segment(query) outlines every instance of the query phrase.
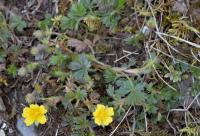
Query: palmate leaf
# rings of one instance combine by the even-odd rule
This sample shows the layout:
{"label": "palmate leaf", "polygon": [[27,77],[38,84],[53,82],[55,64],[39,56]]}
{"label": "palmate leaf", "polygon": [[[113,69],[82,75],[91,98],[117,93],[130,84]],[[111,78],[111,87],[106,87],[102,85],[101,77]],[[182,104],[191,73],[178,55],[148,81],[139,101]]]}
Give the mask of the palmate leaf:
{"label": "palmate leaf", "polygon": [[84,7],[85,9],[89,9],[91,7],[92,1],[93,0],[81,0],[80,2]]}
{"label": "palmate leaf", "polygon": [[67,78],[68,74],[65,72],[58,70],[57,70],[53,72],[53,75],[60,78],[61,81],[63,81]]}
{"label": "palmate leaf", "polygon": [[125,79],[121,79],[116,82],[116,86],[119,88],[115,90],[114,91],[113,93],[113,89],[114,89],[110,84],[108,89],[107,91],[108,95],[112,97],[115,96],[113,97],[125,98],[125,104],[128,105],[142,105],[144,103],[145,99],[145,93],[143,92],[145,84],[144,83],[136,82],[138,81],[133,81]]}
{"label": "palmate leaf", "polygon": [[106,26],[106,27],[115,28],[118,24],[120,18],[121,17],[117,15],[113,12],[109,13],[107,15],[103,16],[102,20],[103,24],[107,25]]}
{"label": "palmate leaf", "polygon": [[78,100],[82,100],[83,101],[86,97],[87,99],[87,92],[84,90],[78,90],[75,94],[75,99]]}
{"label": "palmate leaf", "polygon": [[8,70],[6,70],[8,74],[14,77],[17,75],[17,69],[16,65],[12,64],[10,64],[7,69]]}
{"label": "palmate leaf", "polygon": [[190,71],[191,71],[193,76],[199,79],[200,79],[200,68],[199,67],[192,66],[190,67]]}
{"label": "palmate leaf", "polygon": [[65,16],[61,19],[61,23],[60,26],[62,30],[70,29],[73,30],[76,26],[76,22],[77,24],[76,20]]}
{"label": "palmate leaf", "polygon": [[50,60],[50,64],[53,65],[59,65],[63,64],[64,60],[65,61],[67,57],[67,55],[63,54],[59,51],[57,51],[55,55],[51,56]]}
{"label": "palmate leaf", "polygon": [[76,129],[87,129],[85,128],[89,127],[89,125],[90,125],[88,120],[87,119],[85,115],[77,117],[75,117],[73,118],[73,122],[75,126]]}
{"label": "palmate leaf", "polygon": [[27,24],[23,19],[22,21],[22,17],[18,16],[14,16],[11,18],[11,22],[10,25],[12,28],[16,28],[18,32],[19,31],[22,31],[24,27],[25,28],[27,25]]}
{"label": "palmate leaf", "polygon": [[120,87],[116,90],[115,91],[117,96],[123,97],[127,94],[132,90],[134,90],[132,82],[128,80],[119,80],[116,82],[117,86],[118,86]]}
{"label": "palmate leaf", "polygon": [[181,81],[181,77],[182,73],[183,72],[175,70],[173,66],[171,65],[170,64],[169,69],[170,72],[164,75],[166,76],[163,77],[170,78],[171,81],[176,82]]}
{"label": "palmate leaf", "polygon": [[106,69],[104,73],[104,77],[106,82],[107,83],[115,81],[118,77],[117,73],[111,69]]}
{"label": "palmate leaf", "polygon": [[111,85],[109,85],[107,90],[106,90],[108,95],[111,97],[114,97],[115,96],[114,91],[114,87]]}
{"label": "palmate leaf", "polygon": [[145,84],[146,83],[136,83],[134,88],[135,88],[136,91],[140,91],[144,90]]}
{"label": "palmate leaf", "polygon": [[91,66],[90,62],[87,58],[85,54],[80,54],[82,55],[79,55],[77,59],[69,64],[69,68],[73,71],[73,76],[77,81],[81,82],[85,82],[89,80],[90,78],[88,74],[88,70],[89,70]]}
{"label": "palmate leaf", "polygon": [[80,62],[79,62],[73,61],[75,62],[71,62],[69,66],[70,69],[73,70],[78,70],[82,68],[82,66]]}
{"label": "palmate leaf", "polygon": [[125,98],[125,104],[128,105],[142,105],[144,103],[145,99],[145,94],[143,92],[139,91],[131,91],[129,95]]}
{"label": "palmate leaf", "polygon": [[78,30],[79,24],[82,19],[83,19],[87,12],[88,6],[90,6],[86,4],[90,3],[90,0],[86,0],[82,1],[73,3],[66,17],[65,15],[61,20],[61,24],[60,26],[62,30],[70,29],[74,30]]}
{"label": "palmate leaf", "polygon": [[80,54],[82,55],[78,55],[80,56],[74,61],[70,63],[69,68],[72,70],[80,70],[78,69],[88,70],[89,69],[91,65],[85,54]]}
{"label": "palmate leaf", "polygon": [[53,17],[49,14],[45,14],[45,19],[42,20],[38,22],[38,27],[43,30],[47,30],[46,29],[51,27],[52,23],[51,18]]}
{"label": "palmate leaf", "polygon": [[89,80],[90,78],[87,71],[82,69],[79,70],[73,73],[73,76],[77,81],[85,83],[83,82],[85,82]]}
{"label": "palmate leaf", "polygon": [[86,14],[86,10],[83,4],[81,3],[75,3],[71,6],[68,16],[71,18],[76,18],[79,17],[77,18],[82,17]]}
{"label": "palmate leaf", "polygon": [[117,9],[123,9],[125,6],[126,0],[116,0],[117,4]]}

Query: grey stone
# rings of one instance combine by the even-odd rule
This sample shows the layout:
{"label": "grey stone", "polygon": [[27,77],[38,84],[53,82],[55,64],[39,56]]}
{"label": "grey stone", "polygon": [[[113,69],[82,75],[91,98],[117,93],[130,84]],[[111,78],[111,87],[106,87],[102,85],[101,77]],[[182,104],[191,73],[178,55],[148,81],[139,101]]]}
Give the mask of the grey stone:
{"label": "grey stone", "polygon": [[6,110],[6,108],[2,99],[2,97],[0,97],[0,112],[5,112]]}
{"label": "grey stone", "polygon": [[176,1],[173,6],[172,8],[174,12],[175,11],[176,11],[183,14],[186,14],[188,10],[186,4],[184,2],[180,1]]}
{"label": "grey stone", "polygon": [[38,136],[38,134],[34,125],[32,125],[28,127],[25,125],[24,120],[23,118],[18,117],[17,122],[17,128],[22,136]]}
{"label": "grey stone", "polygon": [[0,132],[0,136],[6,136],[4,130],[1,129]]}

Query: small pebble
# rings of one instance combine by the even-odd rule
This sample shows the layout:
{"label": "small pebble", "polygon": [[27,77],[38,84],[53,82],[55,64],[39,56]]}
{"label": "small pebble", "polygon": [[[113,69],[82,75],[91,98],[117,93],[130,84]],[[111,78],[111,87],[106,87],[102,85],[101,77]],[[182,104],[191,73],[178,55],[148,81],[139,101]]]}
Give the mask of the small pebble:
{"label": "small pebble", "polygon": [[1,129],[0,132],[0,136],[6,136],[4,130]]}
{"label": "small pebble", "polygon": [[141,32],[146,36],[148,36],[149,35],[151,31],[149,27],[145,26],[141,29]]}
{"label": "small pebble", "polygon": [[9,128],[8,131],[11,135],[14,131],[12,128]]}
{"label": "small pebble", "polygon": [[7,127],[6,123],[3,123],[1,127],[1,129],[6,129]]}

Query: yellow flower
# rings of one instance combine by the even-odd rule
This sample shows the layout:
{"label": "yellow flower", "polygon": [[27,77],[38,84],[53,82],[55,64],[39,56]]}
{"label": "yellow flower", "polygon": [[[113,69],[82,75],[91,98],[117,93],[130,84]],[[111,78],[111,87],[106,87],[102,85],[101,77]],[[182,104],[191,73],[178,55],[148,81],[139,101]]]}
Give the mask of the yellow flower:
{"label": "yellow flower", "polygon": [[40,105],[35,104],[31,104],[30,107],[25,107],[23,110],[22,116],[26,119],[24,121],[27,127],[28,126],[29,126],[33,124],[34,123],[36,123],[45,124],[47,120],[45,115],[47,112],[46,108],[42,105],[38,106]]}
{"label": "yellow flower", "polygon": [[93,113],[94,120],[97,125],[105,127],[103,126],[105,126],[109,125],[113,120],[112,116],[114,116],[114,111],[112,107],[108,107],[101,104],[98,104],[96,109]]}

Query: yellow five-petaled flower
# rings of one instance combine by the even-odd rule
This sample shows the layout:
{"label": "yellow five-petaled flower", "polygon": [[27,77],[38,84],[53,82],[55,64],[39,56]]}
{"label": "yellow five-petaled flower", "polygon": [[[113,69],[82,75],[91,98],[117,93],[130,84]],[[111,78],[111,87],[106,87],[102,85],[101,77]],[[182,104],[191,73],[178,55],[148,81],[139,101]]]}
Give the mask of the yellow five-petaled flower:
{"label": "yellow five-petaled flower", "polygon": [[47,109],[42,105],[39,106],[38,104],[32,104],[28,107],[25,107],[23,110],[22,117],[24,117],[25,118],[24,123],[27,125],[25,126],[29,126],[33,124],[33,123],[37,123],[44,124],[46,123],[47,119],[45,115],[47,113]]}
{"label": "yellow five-petaled flower", "polygon": [[109,125],[113,120],[112,116],[114,116],[114,111],[112,107],[108,107],[101,104],[98,104],[95,111],[93,113],[94,120],[97,125],[105,127],[103,126],[105,126]]}

